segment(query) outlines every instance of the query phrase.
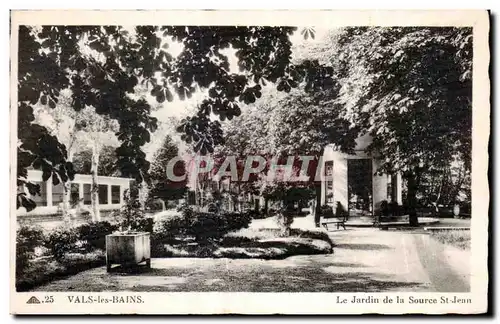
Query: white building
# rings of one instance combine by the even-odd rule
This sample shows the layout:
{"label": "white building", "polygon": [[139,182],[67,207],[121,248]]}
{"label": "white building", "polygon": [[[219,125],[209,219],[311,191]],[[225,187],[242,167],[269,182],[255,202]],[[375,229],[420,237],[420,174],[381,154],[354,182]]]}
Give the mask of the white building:
{"label": "white building", "polygon": [[[38,170],[28,170],[28,181],[39,184],[41,189],[40,192],[42,194],[30,197],[38,204],[34,210],[27,212],[25,208],[21,208],[17,210],[17,214],[21,216],[26,215],[47,215],[56,214],[61,212],[60,207],[63,200],[63,185],[61,184],[54,186],[51,179],[44,182],[42,179],[42,172]],[[118,210],[123,204],[124,191],[130,188],[130,183],[133,179],[114,177],[98,176],[99,192],[99,206],[100,210]],[[91,205],[91,187],[92,179],[91,175],[81,174],[76,174],[73,181],[71,181],[71,196],[83,200],[84,205]]]}
{"label": "white building", "polygon": [[375,157],[366,154],[365,150],[372,140],[369,136],[364,136],[356,139],[356,145],[354,154],[346,154],[338,151],[332,146],[326,146],[323,157],[323,169],[324,181],[322,181],[322,191],[321,204],[333,206],[334,212],[339,201],[349,213],[349,216],[373,216],[380,208],[381,201],[396,202],[402,205],[402,184],[400,174],[392,175],[374,175],[380,163]]}

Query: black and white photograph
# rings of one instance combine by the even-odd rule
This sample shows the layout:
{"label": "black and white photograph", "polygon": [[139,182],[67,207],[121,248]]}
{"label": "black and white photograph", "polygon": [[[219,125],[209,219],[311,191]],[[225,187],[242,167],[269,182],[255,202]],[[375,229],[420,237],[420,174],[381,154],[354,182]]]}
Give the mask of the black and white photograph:
{"label": "black and white photograph", "polygon": [[[95,312],[114,313],[113,307],[144,307],[156,297],[173,293],[224,293],[226,300],[236,293],[295,293],[323,293],[332,305],[322,308],[324,312],[343,313],[342,305],[371,313],[382,307],[425,313],[426,307],[436,307],[434,311],[478,312],[486,299],[488,278],[486,268],[488,215],[487,146],[489,123],[489,86],[477,89],[477,80],[488,81],[488,14],[479,10],[461,15],[480,22],[453,24],[385,24],[327,25],[306,19],[290,24],[222,22],[199,23],[186,19],[185,25],[157,19],[148,24],[127,20],[62,24],[53,15],[53,23],[21,21],[12,25],[13,83],[11,142],[12,216],[13,288],[23,312],[64,313],[63,304],[79,313],[78,306],[98,307]],[[306,302],[292,312],[310,313]],[[163,311],[157,304],[154,311],[133,311],[158,314]],[[198,305],[194,302],[189,309],[196,314]]]}

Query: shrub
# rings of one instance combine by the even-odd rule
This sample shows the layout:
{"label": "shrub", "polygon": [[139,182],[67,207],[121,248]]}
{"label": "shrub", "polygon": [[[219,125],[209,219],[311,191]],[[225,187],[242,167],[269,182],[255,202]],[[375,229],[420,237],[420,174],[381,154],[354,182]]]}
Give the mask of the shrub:
{"label": "shrub", "polygon": [[396,216],[401,216],[404,214],[402,206],[401,206],[396,202],[390,202],[388,205],[389,215]]}
{"label": "shrub", "polygon": [[337,201],[336,209],[335,214],[338,217],[342,217],[347,216],[347,211],[344,206],[343,206],[341,202]]}
{"label": "shrub", "polygon": [[249,225],[252,220],[252,214],[247,212],[243,212],[245,213],[223,213],[222,215],[226,220],[228,228],[228,232],[236,231],[241,229],[244,228],[248,228]]}
{"label": "shrub", "polygon": [[47,248],[51,250],[53,256],[58,260],[63,258],[65,253],[75,250],[75,245],[79,238],[78,233],[75,228],[62,227],[58,227],[53,230],[46,236],[45,245]]}
{"label": "shrub", "polygon": [[54,260],[46,259],[41,260],[36,260],[30,264],[31,265],[22,272],[24,273],[16,274],[16,291],[27,291],[56,278],[59,274],[64,273],[65,267],[60,263]]}
{"label": "shrub", "polygon": [[16,276],[16,285],[17,291],[27,291],[32,289],[37,286],[68,275],[73,275],[79,272],[104,265],[106,259],[104,251],[96,250],[89,253],[67,253],[64,258],[58,261],[49,259],[41,259],[33,261],[25,272],[18,276]]}
{"label": "shrub", "polygon": [[194,236],[197,240],[204,241],[211,239],[219,239],[227,233],[233,231],[248,227],[251,221],[251,216],[247,213],[234,213],[226,212],[220,213],[196,212],[190,207],[184,206],[179,214],[170,214],[158,220],[154,223],[153,236],[153,240],[161,242],[171,242],[176,240],[176,237]]}
{"label": "shrub", "polygon": [[153,230],[153,235],[152,240],[155,241],[165,242],[174,240],[176,236],[182,236],[187,234],[187,229],[189,225],[188,220],[192,218],[192,211],[190,208],[189,211],[177,214],[170,214],[165,217],[159,219],[154,223]]}
{"label": "shrub", "polygon": [[382,200],[380,204],[380,214],[383,216],[389,216],[389,205],[387,200]]}
{"label": "shrub", "polygon": [[197,241],[205,242],[210,239],[218,239],[222,237],[227,233],[229,229],[227,219],[220,214],[209,213],[199,212],[200,213],[195,213],[191,219],[187,219],[188,223],[187,234],[195,237]]}
{"label": "shrub", "polygon": [[77,235],[79,240],[87,242],[87,246],[89,250],[96,249],[100,249],[105,250],[105,236],[112,233],[118,229],[117,225],[113,225],[106,221],[102,221],[100,222],[93,222],[86,224],[81,225],[76,228]]}
{"label": "shrub", "polygon": [[138,220],[145,218],[145,211],[141,208],[141,204],[139,198],[139,193],[137,188],[132,188],[125,191],[124,195],[124,199],[125,203],[121,208],[120,213],[122,217],[125,228],[131,228],[133,223]]}
{"label": "shrub", "polygon": [[245,210],[243,213],[248,214],[248,216],[252,219],[263,219],[269,217],[271,214],[269,208],[267,211],[263,208],[262,208],[259,210],[258,211],[252,208],[252,209]]}
{"label": "shrub", "polygon": [[315,239],[324,241],[328,243],[332,246],[334,246],[334,244],[330,237],[326,232],[322,231],[315,230],[311,230],[293,229],[291,235],[291,236],[295,236],[297,237]]}
{"label": "shrub", "polygon": [[288,236],[290,235],[291,225],[292,225],[294,220],[293,216],[290,212],[290,211],[285,210],[281,210],[276,216],[276,220],[281,232],[281,236]]}
{"label": "shrub", "polygon": [[106,256],[103,250],[98,249],[92,252],[84,253],[68,253],[65,257],[61,264],[67,267],[72,267],[72,266],[89,264],[96,263],[102,264],[102,262],[106,260]]}
{"label": "shrub", "polygon": [[159,198],[153,199],[155,198],[150,198],[146,201],[145,206],[146,210],[151,211],[159,211],[163,210],[164,206],[164,202],[160,199]]}
{"label": "shrub", "polygon": [[277,213],[277,209],[273,208],[269,208],[268,211],[268,215],[273,216],[275,216]]}
{"label": "shrub", "polygon": [[28,265],[30,260],[35,256],[35,249],[40,246],[43,246],[44,242],[44,233],[42,227],[36,226],[25,225],[16,230],[16,274],[24,271]]}
{"label": "shrub", "polygon": [[320,207],[320,213],[322,217],[326,218],[330,218],[334,217],[333,208],[331,206],[327,205],[324,205]]}
{"label": "shrub", "polygon": [[153,227],[154,221],[153,223],[153,218],[147,217],[143,218],[137,218],[131,221],[128,225],[129,225],[131,230],[135,231],[152,233],[153,231]]}
{"label": "shrub", "polygon": [[251,208],[249,209],[244,209],[242,212],[247,214],[251,216],[253,218],[259,218],[261,213],[262,212],[254,209],[255,208]]}
{"label": "shrub", "polygon": [[219,213],[220,211],[220,207],[217,203],[213,202],[208,204],[207,211],[210,213]]}

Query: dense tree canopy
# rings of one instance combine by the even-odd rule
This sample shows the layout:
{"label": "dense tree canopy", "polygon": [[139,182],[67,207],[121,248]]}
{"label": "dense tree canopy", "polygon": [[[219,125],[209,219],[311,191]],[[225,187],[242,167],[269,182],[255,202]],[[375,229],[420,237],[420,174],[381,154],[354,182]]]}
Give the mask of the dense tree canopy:
{"label": "dense tree canopy", "polygon": [[[67,148],[44,127],[34,123],[33,106],[38,103],[54,108],[63,89],[71,89],[72,108],[78,111],[88,106],[95,107],[97,113],[108,116],[119,123],[117,136],[121,144],[117,151],[117,164],[122,175],[132,177],[141,182],[148,172],[149,164],[141,147],[150,140],[150,133],[157,128],[157,119],[151,116],[151,108],[147,101],[134,95],[138,83],[147,87],[159,102],[172,101],[175,94],[181,99],[189,98],[198,89],[208,90],[208,97],[203,101],[197,114],[184,120],[179,128],[185,141],[194,144],[194,149],[204,154],[212,151],[214,146],[222,141],[219,122],[210,120],[211,113],[223,120],[240,114],[239,102],[252,103],[261,96],[261,86],[267,82],[275,83],[279,91],[287,91],[303,82],[308,92],[331,86],[332,69],[309,60],[297,66],[291,63],[291,43],[289,37],[296,29],[292,27],[137,26],[132,30],[118,26],[47,26],[37,27],[21,26],[19,30],[18,101],[18,185],[25,185],[31,194],[38,194],[39,188],[27,181],[27,168],[42,169],[44,181],[52,177],[54,184],[72,179],[74,172],[72,164],[66,160]],[[230,73],[227,55],[224,50],[234,48],[238,62],[239,73]],[[175,58],[167,51],[170,42],[182,43],[182,52]],[[23,192],[18,197],[18,207],[34,208],[34,204]]]}
{"label": "dense tree canopy", "polygon": [[[314,197],[314,187],[318,201],[320,197],[320,181],[316,182],[316,176],[319,159],[326,145],[334,145],[340,150],[346,152],[352,152],[355,146],[355,142],[359,129],[350,127],[347,121],[341,117],[343,106],[327,101],[318,100],[317,93],[308,95],[300,88],[294,89],[285,94],[277,93],[276,89],[268,88],[261,101],[251,106],[245,106],[241,116],[236,120],[224,123],[225,145],[217,150],[219,154],[234,155],[244,161],[247,156],[254,154],[263,156],[269,160],[273,158],[278,158],[277,162],[283,165],[287,163],[288,158],[292,158],[292,168],[288,174],[298,177],[301,173],[304,162],[299,156],[307,156],[311,158],[306,172],[307,180],[303,181],[285,181],[276,177],[270,181],[266,179],[266,175],[270,169],[268,164],[261,174],[251,177],[250,181],[242,184],[244,189],[261,194],[266,198],[272,200],[284,200],[286,205],[298,200],[306,200]],[[331,87],[329,91],[334,92],[337,87]],[[317,203],[318,210],[321,205]],[[238,165],[243,166],[243,162]]]}
{"label": "dense tree canopy", "polygon": [[[232,148],[254,151],[259,147],[274,154],[319,154],[326,144],[335,144],[345,151],[353,148],[353,141],[356,135],[369,134],[373,140],[367,151],[383,162],[377,172],[401,172],[408,183],[408,205],[414,211],[417,191],[424,192],[419,186],[430,173],[438,174],[441,182],[450,177],[449,173],[458,163],[464,167],[457,177],[456,184],[461,186],[470,171],[471,155],[472,95],[472,34],[470,28],[438,28],[406,27],[382,28],[351,27],[333,31],[324,43],[326,47],[316,46],[305,57],[315,57],[335,68],[334,85],[310,95],[293,91],[273,103],[273,99],[258,103],[262,110],[252,109],[240,128],[236,126],[228,130],[225,150]],[[435,200],[453,201],[457,195],[457,188],[448,188],[449,194],[431,193]],[[444,191],[439,185],[437,192]],[[441,183],[431,179],[430,183]]]}
{"label": "dense tree canopy", "polygon": [[422,172],[450,168],[450,163],[457,159],[464,162],[466,169],[470,170],[471,159],[472,103],[472,28],[414,27],[389,28],[347,28],[333,37],[338,44],[339,54],[331,60],[341,59],[340,73],[342,86],[337,101],[344,106],[343,116],[374,138],[368,150],[377,155],[382,162],[379,172],[402,172],[408,183],[408,201],[412,223],[416,223],[415,203]]}
{"label": "dense tree canopy", "polygon": [[[103,176],[119,176],[119,173],[117,169],[115,147],[108,145],[104,145],[101,150],[99,156],[98,175]],[[76,153],[72,161],[75,172],[81,174],[91,174],[92,160],[92,149],[86,149],[80,151]]]}
{"label": "dense tree canopy", "polygon": [[[183,198],[187,188],[187,177],[181,181],[174,181],[167,176],[167,169],[171,160],[179,156],[179,150],[176,144],[173,140],[171,136],[167,135],[164,139],[161,147],[156,151],[152,160],[151,167],[149,174],[151,179],[150,184],[150,196],[156,198],[160,198],[164,200],[174,200]],[[176,176],[179,177],[186,175],[186,166],[184,161],[178,161],[172,168],[171,172]]]}

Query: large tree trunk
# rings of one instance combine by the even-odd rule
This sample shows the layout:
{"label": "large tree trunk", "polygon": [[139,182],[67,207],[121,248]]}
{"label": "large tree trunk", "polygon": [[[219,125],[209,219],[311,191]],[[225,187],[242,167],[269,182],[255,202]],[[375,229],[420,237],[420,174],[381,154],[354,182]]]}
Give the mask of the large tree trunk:
{"label": "large tree trunk", "polygon": [[409,216],[409,225],[412,226],[418,226],[418,219],[416,207],[417,207],[417,198],[416,196],[418,187],[417,182],[416,175],[412,172],[410,172],[407,177],[408,188],[407,199],[408,208]]}
{"label": "large tree trunk", "polygon": [[[68,181],[64,183],[63,184],[63,194],[62,211],[63,219],[66,223],[71,221],[69,212],[71,208],[70,204],[71,194],[71,183],[72,182]],[[72,151],[72,144],[74,140],[74,138],[70,143],[69,147],[68,148],[69,153],[68,151],[67,161],[69,162],[73,162],[73,157],[74,155]]]}
{"label": "large tree trunk", "polygon": [[69,211],[70,207],[69,204],[70,200],[71,188],[71,183],[72,182],[68,181],[64,183],[63,184],[63,193],[62,212],[64,222],[69,222],[70,220],[70,215]]}
{"label": "large tree trunk", "polygon": [[442,190],[445,179],[443,178],[446,176],[442,175],[440,180],[439,185],[437,189],[436,198],[434,202],[433,203],[434,210],[433,212],[435,216],[438,216],[439,214],[439,207],[438,209],[439,202],[441,198]]}
{"label": "large tree trunk", "polygon": [[291,226],[293,222],[293,216],[290,211],[290,206],[288,201],[282,199],[280,209],[277,216],[278,225],[280,229],[280,236],[285,237],[289,237],[291,234]]}
{"label": "large tree trunk", "polygon": [[[326,179],[324,179],[324,176],[323,165],[320,165],[320,161],[323,164],[322,157],[324,153],[324,147],[319,153],[317,157],[317,163],[318,161],[316,168],[320,168],[320,171],[323,173],[321,177],[322,180],[318,183],[316,181],[315,185],[316,201],[315,200],[314,213],[315,225],[316,227],[320,227],[321,208],[321,204],[322,184]],[[315,178],[316,174],[315,173],[313,176]],[[318,169],[316,172],[317,173]]]}
{"label": "large tree trunk", "polygon": [[143,212],[145,212],[146,208],[146,202],[148,198],[148,190],[146,182],[143,181],[139,186],[139,199],[140,207]]}
{"label": "large tree trunk", "polygon": [[321,182],[316,184],[315,185],[315,189],[316,195],[315,200],[314,213],[315,225],[316,227],[320,227],[321,205]]}
{"label": "large tree trunk", "polygon": [[91,168],[92,183],[91,186],[91,197],[92,219],[94,221],[101,221],[99,206],[99,190],[98,177],[99,155],[99,151],[97,145],[93,145],[92,151]]}

